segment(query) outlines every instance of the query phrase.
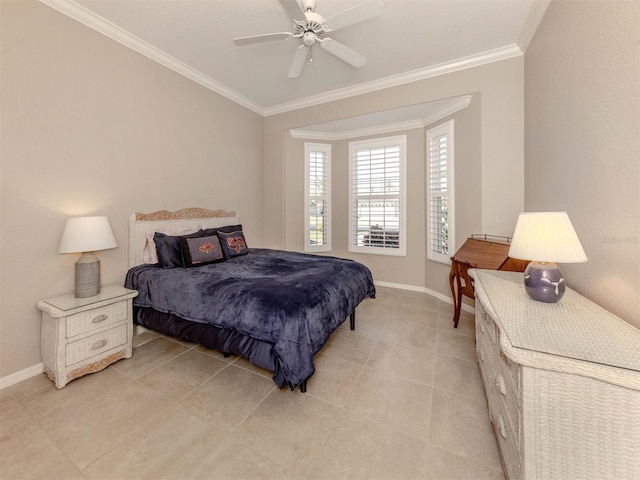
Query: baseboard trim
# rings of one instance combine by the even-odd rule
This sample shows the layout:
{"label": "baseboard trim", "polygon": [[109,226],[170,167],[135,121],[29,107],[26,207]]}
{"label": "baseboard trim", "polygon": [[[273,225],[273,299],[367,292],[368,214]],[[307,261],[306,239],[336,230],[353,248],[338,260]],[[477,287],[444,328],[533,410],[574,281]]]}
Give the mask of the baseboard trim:
{"label": "baseboard trim", "polygon": [[40,363],[27,368],[9,375],[5,377],[0,378],[0,390],[7,388],[30,378],[38,375],[44,373],[44,365]]}

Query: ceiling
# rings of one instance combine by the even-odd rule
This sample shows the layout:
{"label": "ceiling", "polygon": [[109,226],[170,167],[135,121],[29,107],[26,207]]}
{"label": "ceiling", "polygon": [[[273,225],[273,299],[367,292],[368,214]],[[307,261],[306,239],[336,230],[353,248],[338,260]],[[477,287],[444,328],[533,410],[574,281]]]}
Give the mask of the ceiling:
{"label": "ceiling", "polygon": [[[40,0],[48,5],[207,87],[262,115],[270,115],[380,89],[519,55],[524,52],[551,0],[382,0],[382,16],[332,32],[328,36],[346,45],[367,58],[365,65],[355,69],[316,45],[312,47],[312,62],[307,62],[299,78],[289,79],[287,75],[293,54],[301,40],[292,39],[239,47],[233,43],[234,38],[268,33],[293,31],[290,11],[295,11],[298,20],[304,17],[291,0]],[[366,0],[317,0],[316,12],[326,19]]]}

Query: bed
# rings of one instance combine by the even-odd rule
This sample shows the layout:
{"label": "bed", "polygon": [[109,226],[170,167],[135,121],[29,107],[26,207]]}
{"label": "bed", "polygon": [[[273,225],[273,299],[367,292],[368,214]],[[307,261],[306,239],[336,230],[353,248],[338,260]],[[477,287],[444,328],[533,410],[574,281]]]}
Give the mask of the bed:
{"label": "bed", "polygon": [[172,212],[165,211],[131,214],[129,221],[129,268],[124,285],[139,292],[134,301],[134,322],[143,327],[229,354],[242,356],[252,363],[273,372],[273,379],[277,386],[306,391],[307,381],[315,371],[313,357],[325,344],[333,332],[349,317],[351,330],[355,329],[355,308],[367,297],[375,298],[375,289],[370,269],[358,262],[340,258],[261,248],[250,248],[236,212],[191,208]]}

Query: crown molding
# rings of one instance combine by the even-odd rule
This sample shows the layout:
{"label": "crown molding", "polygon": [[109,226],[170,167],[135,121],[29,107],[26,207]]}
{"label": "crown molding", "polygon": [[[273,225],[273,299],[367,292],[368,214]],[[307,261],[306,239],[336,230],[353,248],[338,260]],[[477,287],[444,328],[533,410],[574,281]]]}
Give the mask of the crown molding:
{"label": "crown molding", "polygon": [[230,89],[146,42],[94,13],[71,0],[38,0],[42,3],[68,16],[90,28],[106,36],[189,79],[254,112],[264,116],[264,110],[261,106],[242,96]]}
{"label": "crown molding", "polygon": [[[409,83],[523,55],[523,50],[516,44],[461,58],[456,60],[358,85],[341,89],[270,107],[264,107],[241,95],[157,48],[83,7],[72,0],[38,0],[42,3],[162,65],[214,92],[264,117],[275,115],[368,93]],[[535,2],[527,21],[532,37],[551,0],[540,0]]]}
{"label": "crown molding", "polygon": [[333,141],[373,135],[378,135],[407,130],[423,127],[422,120],[411,120],[403,122],[397,122],[392,124],[388,124],[334,133],[319,132],[311,130],[291,129],[289,132],[293,138],[300,138],[312,140],[318,140]]}
{"label": "crown molding", "polygon": [[332,91],[327,93],[309,97],[298,101],[265,108],[264,115],[269,116],[318,105],[376,91],[422,80],[470,68],[504,60],[523,55],[518,45],[514,44],[508,46],[484,52],[480,54],[461,58],[450,62],[446,62],[422,69],[387,77],[383,79]]}
{"label": "crown molding", "polygon": [[438,121],[444,118],[468,107],[472,99],[472,95],[466,95],[464,96],[458,97],[451,102],[429,115],[422,118],[422,123],[424,127],[430,124]]}
{"label": "crown molding", "polygon": [[461,110],[467,107],[471,101],[472,95],[467,95],[457,98],[443,107],[423,118],[370,127],[365,128],[333,133],[321,132],[311,130],[297,129],[289,129],[290,135],[295,139],[334,141],[362,137],[373,135],[378,135],[419,128],[423,128],[430,124],[440,120]]}
{"label": "crown molding", "polygon": [[522,29],[517,43],[520,49],[523,53],[527,50],[529,45],[533,38],[552,0],[534,0],[533,4]]}

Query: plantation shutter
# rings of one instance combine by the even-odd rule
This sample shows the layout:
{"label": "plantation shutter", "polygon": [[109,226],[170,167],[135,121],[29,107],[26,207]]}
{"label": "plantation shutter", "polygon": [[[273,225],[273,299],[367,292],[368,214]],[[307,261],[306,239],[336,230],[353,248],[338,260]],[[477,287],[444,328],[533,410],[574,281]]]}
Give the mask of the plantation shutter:
{"label": "plantation shutter", "polygon": [[428,198],[427,214],[428,240],[428,252],[429,258],[440,261],[448,262],[451,254],[452,234],[452,199],[452,187],[453,157],[452,132],[453,124],[448,122],[442,126],[434,128],[427,133],[427,176]]}
{"label": "plantation shutter", "polygon": [[306,218],[305,251],[327,251],[331,250],[330,239],[330,145],[323,145],[306,144],[306,203]]}
{"label": "plantation shutter", "polygon": [[352,172],[352,215],[351,242],[354,247],[373,247],[395,249],[400,249],[401,195],[402,182],[401,173],[401,149],[399,144],[391,144],[356,149],[354,153]]}

